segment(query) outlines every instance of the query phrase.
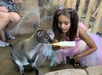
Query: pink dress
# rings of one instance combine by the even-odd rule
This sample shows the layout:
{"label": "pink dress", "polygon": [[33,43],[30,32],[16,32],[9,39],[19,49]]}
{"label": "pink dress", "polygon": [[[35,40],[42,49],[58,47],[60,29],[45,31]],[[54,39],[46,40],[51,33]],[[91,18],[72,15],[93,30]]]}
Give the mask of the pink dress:
{"label": "pink dress", "polygon": [[[79,35],[77,32],[77,38],[75,39],[76,45],[77,46],[73,47],[63,50],[62,49],[55,51],[52,50],[52,48],[46,45],[45,47],[42,48],[42,52],[44,56],[45,55],[50,61],[50,66],[53,66],[58,64],[65,63],[66,65],[66,57],[69,56],[71,58],[73,58],[73,55],[79,53],[83,52],[83,51],[87,50],[88,47],[85,42],[80,39],[78,35]],[[87,32],[92,39],[93,39],[97,46],[97,50],[91,54],[82,58],[81,57],[80,64],[83,66],[89,66],[102,65],[102,38],[95,34],[93,34],[89,32]],[[86,32],[87,30],[87,28],[84,24],[80,23],[79,24],[80,28],[81,26]],[[51,36],[50,34],[51,38],[52,38],[55,36],[51,34]],[[46,50],[45,48],[46,47]]]}

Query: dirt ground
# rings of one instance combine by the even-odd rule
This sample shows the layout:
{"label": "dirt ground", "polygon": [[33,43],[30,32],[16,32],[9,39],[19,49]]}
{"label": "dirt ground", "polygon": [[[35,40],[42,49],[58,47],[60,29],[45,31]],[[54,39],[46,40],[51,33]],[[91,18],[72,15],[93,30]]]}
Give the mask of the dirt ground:
{"label": "dirt ground", "polygon": [[[18,70],[16,65],[12,62],[10,54],[12,49],[11,47],[7,47],[5,48],[0,48],[0,75],[20,75],[19,70]],[[59,69],[73,68],[72,66],[68,64],[67,65],[63,64],[65,65],[58,65],[57,67],[53,68],[52,68],[48,66],[41,66],[39,69],[40,75],[42,75],[50,71],[61,70]],[[16,36],[16,40],[7,40],[8,42],[14,45],[17,41],[22,40],[30,36],[28,35],[23,35],[21,36]],[[25,75],[34,75],[34,71],[25,71]]]}

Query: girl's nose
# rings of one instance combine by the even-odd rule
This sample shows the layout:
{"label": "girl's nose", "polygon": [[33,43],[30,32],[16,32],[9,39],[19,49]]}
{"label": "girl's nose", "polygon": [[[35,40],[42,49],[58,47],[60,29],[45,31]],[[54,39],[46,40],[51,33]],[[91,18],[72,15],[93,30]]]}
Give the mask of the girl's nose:
{"label": "girl's nose", "polygon": [[61,25],[61,28],[64,28],[65,26],[65,24],[63,22]]}

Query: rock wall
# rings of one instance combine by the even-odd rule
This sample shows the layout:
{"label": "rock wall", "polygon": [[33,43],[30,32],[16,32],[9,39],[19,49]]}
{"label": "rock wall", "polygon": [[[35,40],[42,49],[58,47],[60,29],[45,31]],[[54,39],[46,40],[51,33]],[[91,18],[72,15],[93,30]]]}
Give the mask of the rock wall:
{"label": "rock wall", "polygon": [[40,26],[41,28],[46,29],[51,29],[52,25],[52,21],[53,15],[56,9],[61,8],[59,7],[64,7],[65,3],[65,0],[15,0],[15,4],[16,3],[18,8],[18,12],[21,16],[21,20],[20,21],[13,31],[13,32],[15,35],[24,34],[29,34],[33,32],[33,25],[36,24]]}

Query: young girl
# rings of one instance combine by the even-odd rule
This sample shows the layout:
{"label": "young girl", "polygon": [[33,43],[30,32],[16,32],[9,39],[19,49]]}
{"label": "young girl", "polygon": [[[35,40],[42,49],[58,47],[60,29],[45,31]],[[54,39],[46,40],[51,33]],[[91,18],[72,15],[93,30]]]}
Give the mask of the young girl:
{"label": "young girl", "polygon": [[74,9],[70,8],[66,8],[61,10],[62,9],[56,10],[56,11],[54,15],[53,22],[53,31],[55,35],[54,40],[54,42],[67,41],[74,41],[76,42],[76,46],[74,47],[67,47],[55,46],[53,45],[52,47],[55,52],[56,50],[55,56],[56,54],[56,59],[55,59],[57,64],[59,64],[63,62],[66,63],[66,58],[68,55],[70,59],[74,59],[75,61],[75,63],[80,63],[82,67],[83,66],[90,66],[101,65],[102,63],[102,37],[101,39],[98,35],[92,34],[88,32],[87,33],[87,28],[81,23],[79,23],[77,12]]}

